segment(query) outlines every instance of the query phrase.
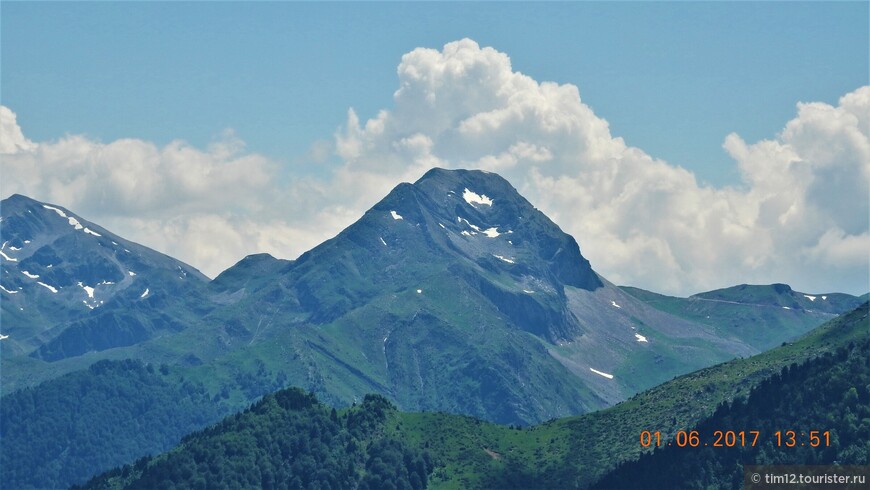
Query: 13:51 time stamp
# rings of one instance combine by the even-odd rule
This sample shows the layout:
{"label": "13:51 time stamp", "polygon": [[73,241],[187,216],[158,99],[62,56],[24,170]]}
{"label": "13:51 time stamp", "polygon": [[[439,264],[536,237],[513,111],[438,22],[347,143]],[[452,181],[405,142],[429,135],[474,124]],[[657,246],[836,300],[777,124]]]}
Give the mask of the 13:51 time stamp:
{"label": "13:51 time stamp", "polygon": [[[663,440],[660,431],[645,431],[640,432],[640,443],[642,447],[661,447],[665,446],[688,447],[753,447],[758,443],[761,436],[761,431],[755,430],[743,430],[739,431],[727,430],[716,430],[709,434],[704,434],[695,430],[686,431],[682,430],[677,431],[671,441]],[[791,430],[782,430],[773,433],[773,441],[777,447],[794,447],[798,446],[825,447],[830,446],[830,431],[811,430],[806,432]]]}

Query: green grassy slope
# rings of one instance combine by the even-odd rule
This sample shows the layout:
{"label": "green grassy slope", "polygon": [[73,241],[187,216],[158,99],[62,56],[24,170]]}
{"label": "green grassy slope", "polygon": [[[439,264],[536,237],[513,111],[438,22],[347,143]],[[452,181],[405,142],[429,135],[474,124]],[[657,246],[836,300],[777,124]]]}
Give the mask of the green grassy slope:
{"label": "green grassy slope", "polygon": [[407,437],[426,446],[438,464],[432,478],[433,488],[497,487],[501,488],[586,487],[621,462],[636,459],[643,450],[638,440],[642,430],[661,431],[664,437],[672,437],[677,430],[688,428],[712,414],[723,401],[746,396],[753,387],[792,363],[800,363],[866,337],[868,333],[868,307],[866,303],[855,311],[831,321],[794,342],[746,359],[738,359],[676,378],[608,409],[576,417],[565,418],[521,430],[436,414],[406,414]]}
{"label": "green grassy slope", "polygon": [[[870,460],[870,337],[866,337],[801,365],[794,364],[769,378],[752,390],[747,399],[740,399],[721,405],[715,414],[691,428],[698,440],[685,439],[681,448],[673,440],[662,440],[660,450],[620,466],[596,484],[595,488],[649,488],[650,481],[667,488],[742,488],[744,482],[743,465],[867,465]],[[745,431],[745,438],[736,437],[730,444],[725,436],[717,437],[716,431]]]}
{"label": "green grassy slope", "polygon": [[[430,488],[587,488],[621,463],[634,460],[652,449],[642,448],[639,437],[642,430],[660,431],[664,441],[671,440],[677,431],[692,428],[735,399],[747,397],[752,390],[765,382],[770,386],[784,367],[805,362],[846,347],[867,342],[868,324],[868,307],[866,303],[854,311],[832,321],[794,342],[747,359],[739,359],[689,374],[637,395],[609,409],[576,417],[555,420],[528,428],[519,428],[492,424],[470,417],[439,413],[412,413],[384,410],[383,421],[372,434],[382,440],[395,440],[413,454],[426,454],[433,468],[427,479]],[[160,474],[177,475],[184,483],[203,476],[209,484],[208,475],[193,469],[168,470],[161,462],[178,460],[197,467],[209,458],[191,456],[191,441],[207,440],[224,449],[228,441],[239,439],[228,433],[245,426],[246,415],[236,415],[217,426],[189,439],[172,452],[133,467],[121,468],[96,480],[112,487],[135,480],[143,472],[164,468]],[[240,444],[238,457],[250,459],[261,450],[259,439],[246,436],[250,442]],[[353,466],[359,478],[366,474],[365,454],[348,455],[343,467]],[[258,434],[286,434],[292,439],[307,428],[284,429],[265,427]],[[826,402],[806,399],[816,414],[825,412]],[[223,474],[222,478],[232,481],[239,476]],[[248,467],[237,469],[251,478]],[[359,408],[353,407],[347,413],[351,414]],[[218,443],[212,436],[224,438]],[[338,418],[350,417],[339,412]]]}
{"label": "green grassy slope", "polygon": [[620,287],[627,293],[657,309],[688,320],[713,327],[720,336],[737,338],[762,351],[767,350],[778,345],[784,340],[796,338],[837,315],[850,311],[864,302],[854,296],[838,293],[819,294],[811,295],[794,291],[788,285],[774,284],[770,285],[741,285],[698,294],[685,298],[664,295],[631,287]]}

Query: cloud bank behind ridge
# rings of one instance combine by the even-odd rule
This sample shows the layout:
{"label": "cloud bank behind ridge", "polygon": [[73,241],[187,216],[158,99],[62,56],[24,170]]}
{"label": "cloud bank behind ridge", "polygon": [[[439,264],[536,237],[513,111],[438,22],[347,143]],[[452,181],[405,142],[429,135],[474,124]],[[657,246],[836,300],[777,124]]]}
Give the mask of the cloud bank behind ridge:
{"label": "cloud bank behind ridge", "polygon": [[741,177],[740,185],[719,188],[700,184],[691,172],[656,158],[612,135],[607,122],[582,101],[576,85],[537,81],[512,69],[508,55],[466,39],[445,45],[442,50],[418,48],[402,56],[393,106],[362,122],[352,109],[328,146],[318,141],[315,153],[324,154],[327,146],[335,158],[311,163],[318,172],[295,173],[246,148],[229,130],[203,150],[178,140],[162,147],[135,138],[102,143],[81,135],[68,135],[56,141],[28,141],[10,108],[0,107],[1,195],[19,193],[64,206],[125,236],[181,259],[214,276],[247,254],[265,252],[290,259],[341,231],[399,182],[415,180],[431,167],[476,168],[500,173],[577,241],[595,269],[614,282],[679,295],[740,283],[788,282],[800,290],[866,293],[870,276],[870,87],[865,86],[843,96],[836,107],[822,103],[797,103],[797,115],[773,138],[749,144],[736,134],[726,135],[723,147],[734,160]]}

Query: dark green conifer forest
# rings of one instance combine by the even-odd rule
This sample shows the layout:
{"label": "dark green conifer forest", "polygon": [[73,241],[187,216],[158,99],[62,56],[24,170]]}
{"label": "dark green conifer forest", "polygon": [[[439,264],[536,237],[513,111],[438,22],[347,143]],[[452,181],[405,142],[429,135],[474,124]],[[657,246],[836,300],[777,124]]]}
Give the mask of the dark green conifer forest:
{"label": "dark green conifer forest", "polygon": [[93,479],[83,487],[91,489],[122,488],[136,489],[173,488],[212,489],[233,488],[276,488],[333,490],[345,488],[415,490],[426,488],[432,464],[427,453],[410,447],[402,441],[385,436],[384,426],[389,412],[397,410],[389,401],[378,395],[367,395],[362,404],[339,413],[319,403],[314,395],[297,388],[291,388],[268,395],[245,411],[228,418],[216,425],[186,437],[176,449],[157,458],[143,458],[134,464],[118,468]]}
{"label": "dark green conifer forest", "polygon": [[[867,465],[870,461],[870,340],[865,338],[829,354],[798,365],[792,364],[754,388],[748,398],[720,405],[714,414],[693,428],[700,435],[698,447],[679,447],[673,444],[644,455],[637,461],[625,463],[600,480],[593,488],[708,488],[737,489],[743,486],[743,465]],[[715,447],[707,436],[717,431],[757,430],[760,434],[755,446]]]}
{"label": "dark green conifer forest", "polygon": [[147,366],[138,361],[99,361],[86,370],[72,373],[46,383],[37,388],[28,388],[4,396],[0,405],[0,438],[3,446],[0,452],[0,481],[4,488],[56,488],[68,485],[70,481],[83,482],[102,469],[134,460],[144,454],[155,454],[172,448],[184,435],[224,416],[229,410],[221,400],[210,397],[200,383],[168,379],[169,367]]}

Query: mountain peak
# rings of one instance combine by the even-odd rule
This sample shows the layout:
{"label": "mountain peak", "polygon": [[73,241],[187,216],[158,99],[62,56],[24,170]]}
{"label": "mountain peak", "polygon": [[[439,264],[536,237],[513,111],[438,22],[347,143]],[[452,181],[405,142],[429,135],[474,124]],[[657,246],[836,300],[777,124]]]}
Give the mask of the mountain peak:
{"label": "mountain peak", "polygon": [[513,202],[520,200],[525,201],[522,197],[509,182],[497,174],[479,170],[471,170],[459,169],[451,170],[439,168],[433,168],[416,181],[413,185],[428,195],[433,196],[450,193],[460,197],[477,210],[482,211],[493,211],[494,198]]}
{"label": "mountain peak", "polygon": [[12,203],[21,201],[28,202],[39,202],[29,197],[21,194],[15,193],[6,198],[1,201],[5,205],[8,203]]}
{"label": "mountain peak", "polygon": [[159,320],[147,325],[138,321],[138,315],[118,319],[117,311],[144,310],[164,311],[166,301],[174,301],[184,293],[204,286],[208,279],[193,267],[141,245],[128,241],[58,205],[44,203],[19,194],[14,194],[1,202],[0,241],[0,293],[3,297],[2,312],[15,320],[4,326],[4,333],[11,338],[4,345],[16,352],[30,352],[31,356],[51,361],[95,350],[101,350],[140,340],[169,324],[176,328],[177,322]]}
{"label": "mountain peak", "polygon": [[27,196],[19,194],[13,194],[0,202],[0,210],[3,216],[7,216],[19,212],[23,209],[38,207],[42,207],[43,203]]}
{"label": "mountain peak", "polygon": [[[413,186],[428,198],[437,214],[450,223],[442,223],[443,231],[455,231],[463,239],[453,241],[460,249],[480,251],[483,245],[483,251],[509,264],[524,263],[534,269],[533,263],[539,263],[538,272],[546,271],[560,283],[588,290],[596,289],[603,284],[581,253],[578,243],[529,202],[505,179],[497,174],[479,170],[449,169],[434,168],[422,176]],[[499,249],[497,244],[508,245]],[[495,247],[499,250],[487,250]]]}

